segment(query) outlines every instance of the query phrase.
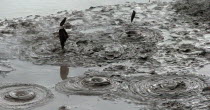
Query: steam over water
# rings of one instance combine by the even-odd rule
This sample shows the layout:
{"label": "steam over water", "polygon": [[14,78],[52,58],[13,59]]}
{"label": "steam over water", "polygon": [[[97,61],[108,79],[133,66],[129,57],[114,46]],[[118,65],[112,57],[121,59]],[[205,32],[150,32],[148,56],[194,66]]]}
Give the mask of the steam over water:
{"label": "steam over water", "polygon": [[[103,106],[106,104],[112,107],[111,109],[134,110],[140,109],[149,110],[170,110],[174,109],[181,110],[209,110],[209,103],[210,81],[209,77],[201,74],[197,74],[197,71],[209,64],[209,30],[207,21],[201,21],[190,16],[176,13],[175,9],[180,7],[171,3],[161,2],[151,2],[149,3],[127,3],[115,5],[99,6],[93,6],[83,11],[61,11],[56,14],[46,16],[34,15],[23,18],[17,18],[9,20],[0,20],[0,73],[1,77],[0,88],[0,107],[13,110],[20,109],[41,109],[45,110],[63,108],[71,108],[77,110],[87,110],[87,108],[93,110],[104,110],[108,108]],[[62,51],[59,40],[58,30],[60,29],[59,24],[64,17],[68,17],[64,26],[69,36],[66,42],[65,48],[65,52]],[[136,13],[133,23],[130,22],[131,14],[135,9]],[[91,107],[89,103],[93,103]]]}

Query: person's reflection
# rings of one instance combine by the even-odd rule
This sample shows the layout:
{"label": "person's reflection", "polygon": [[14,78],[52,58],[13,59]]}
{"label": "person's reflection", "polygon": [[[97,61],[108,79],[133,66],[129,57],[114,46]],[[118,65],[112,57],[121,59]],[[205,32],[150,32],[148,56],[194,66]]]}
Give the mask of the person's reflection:
{"label": "person's reflection", "polygon": [[60,76],[62,80],[68,79],[67,78],[69,72],[69,70],[68,66],[60,66]]}

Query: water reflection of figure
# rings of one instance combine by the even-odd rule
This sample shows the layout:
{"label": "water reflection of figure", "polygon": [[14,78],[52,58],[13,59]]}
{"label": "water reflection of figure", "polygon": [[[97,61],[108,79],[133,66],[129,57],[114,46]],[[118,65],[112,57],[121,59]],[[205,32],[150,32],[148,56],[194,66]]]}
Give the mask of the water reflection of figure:
{"label": "water reflection of figure", "polygon": [[60,66],[60,76],[62,80],[68,79],[67,78],[69,72],[69,70],[68,66]]}

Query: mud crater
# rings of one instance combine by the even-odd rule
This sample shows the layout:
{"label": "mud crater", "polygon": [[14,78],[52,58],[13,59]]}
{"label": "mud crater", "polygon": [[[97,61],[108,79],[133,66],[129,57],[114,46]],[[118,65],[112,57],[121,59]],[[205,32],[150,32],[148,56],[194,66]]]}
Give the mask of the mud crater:
{"label": "mud crater", "polygon": [[[209,78],[208,78],[204,76],[192,75],[188,74],[184,75],[168,74],[170,75],[161,75],[145,76],[133,77],[127,78],[128,82],[128,86],[123,88],[121,94],[120,95],[130,99],[133,100],[138,100],[139,103],[153,104],[157,104],[158,107],[163,108],[175,108],[180,109],[193,108],[197,108],[199,104],[200,106],[201,104],[204,108],[208,108],[204,102],[208,100],[209,95],[202,95],[202,89],[207,86],[209,85]],[[198,102],[193,105],[191,105],[195,100],[199,100]]]}
{"label": "mud crater", "polygon": [[63,81],[58,83],[55,88],[59,92],[67,94],[71,94],[88,95],[101,95],[111,93],[115,91],[120,87],[120,83],[119,79],[117,79],[113,77],[110,77],[113,75],[109,74],[102,73],[95,71],[89,71],[85,73],[86,74],[81,76],[75,77],[71,77]]}
{"label": "mud crater", "polygon": [[13,110],[20,109],[29,109],[39,106],[43,105],[48,102],[53,98],[53,94],[49,90],[42,86],[34,84],[5,84],[0,86],[0,108],[3,109],[15,109]]}

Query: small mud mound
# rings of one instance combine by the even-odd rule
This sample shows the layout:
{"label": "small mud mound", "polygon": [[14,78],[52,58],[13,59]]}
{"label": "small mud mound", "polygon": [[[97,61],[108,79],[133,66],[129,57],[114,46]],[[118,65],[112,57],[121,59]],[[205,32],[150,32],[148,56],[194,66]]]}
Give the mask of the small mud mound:
{"label": "small mud mound", "polygon": [[94,75],[86,73],[87,74],[83,76],[73,77],[69,78],[63,81],[58,83],[55,88],[56,88],[57,91],[67,94],[71,94],[88,95],[100,95],[110,93],[116,91],[117,91],[118,87],[120,86],[118,81],[111,77],[108,77],[108,75]]}
{"label": "small mud mound", "polygon": [[154,30],[147,28],[146,28],[142,26],[138,26],[137,24],[132,24],[134,25],[125,25],[124,29],[125,33],[124,31],[121,37],[121,40],[125,42],[130,43],[130,42],[135,43],[135,42],[138,43],[144,42],[147,43],[159,43],[157,42],[163,40],[163,36],[161,36],[160,32],[156,31],[158,30]]}
{"label": "small mud mound", "polygon": [[10,109],[15,110],[19,109],[23,110],[36,107],[48,102],[49,100],[53,98],[53,94],[47,89],[44,87],[34,84],[8,84],[6,85],[1,85],[0,88],[0,108],[3,109]]}
{"label": "small mud mound", "polygon": [[[140,101],[141,103],[142,101],[151,104],[156,104],[161,107],[164,107],[173,106],[176,108],[184,107],[183,109],[189,106],[190,107],[197,107],[198,103],[199,105],[206,104],[201,102],[208,100],[207,96],[202,95],[202,89],[207,86],[209,82],[207,78],[201,76],[191,75],[153,75],[155,76],[146,77],[142,76],[139,77],[135,77],[131,79],[127,79],[129,80],[128,86],[124,88],[126,90],[122,90],[127,93],[124,96]],[[167,101],[175,101],[174,104]],[[191,103],[195,103],[196,101],[196,104],[192,105],[189,104]]]}

